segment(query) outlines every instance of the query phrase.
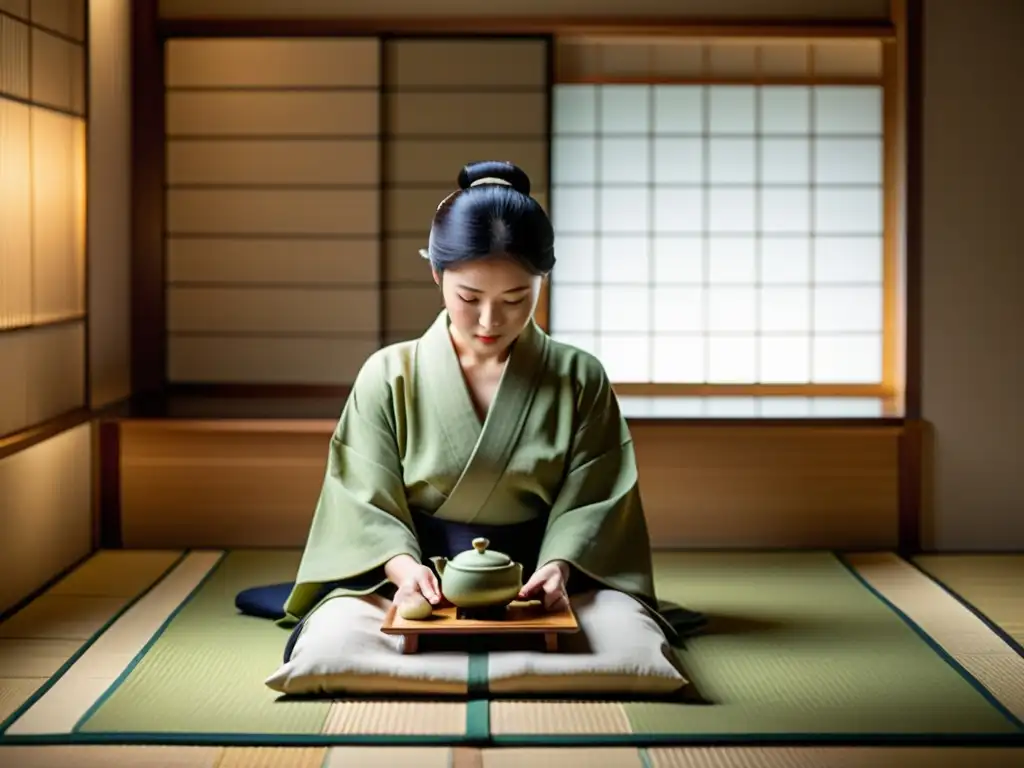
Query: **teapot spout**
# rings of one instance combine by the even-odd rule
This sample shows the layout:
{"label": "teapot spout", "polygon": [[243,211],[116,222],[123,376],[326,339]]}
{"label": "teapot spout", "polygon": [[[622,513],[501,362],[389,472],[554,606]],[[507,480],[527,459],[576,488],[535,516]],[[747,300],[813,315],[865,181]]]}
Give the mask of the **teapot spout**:
{"label": "teapot spout", "polygon": [[447,558],[442,556],[436,556],[428,558],[433,564],[439,575],[443,577],[444,572],[447,562]]}

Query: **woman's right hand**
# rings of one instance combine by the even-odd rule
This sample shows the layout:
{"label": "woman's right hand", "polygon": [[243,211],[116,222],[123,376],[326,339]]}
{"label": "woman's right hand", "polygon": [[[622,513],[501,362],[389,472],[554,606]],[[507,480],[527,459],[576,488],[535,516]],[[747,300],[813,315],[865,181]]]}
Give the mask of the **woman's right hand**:
{"label": "woman's right hand", "polygon": [[413,601],[419,597],[426,599],[432,605],[437,605],[441,600],[441,592],[434,572],[428,567],[418,562],[409,555],[399,555],[389,560],[385,567],[385,572],[391,582],[398,588],[392,601],[397,605]]}

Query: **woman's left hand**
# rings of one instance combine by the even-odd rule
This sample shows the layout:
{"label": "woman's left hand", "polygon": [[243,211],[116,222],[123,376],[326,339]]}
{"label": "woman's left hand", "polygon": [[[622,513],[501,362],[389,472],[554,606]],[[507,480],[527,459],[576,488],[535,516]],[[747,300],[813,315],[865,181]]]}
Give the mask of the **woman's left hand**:
{"label": "woman's left hand", "polygon": [[539,599],[547,610],[563,610],[569,606],[566,584],[569,576],[569,565],[562,561],[553,561],[537,569],[520,591],[518,599],[522,600]]}

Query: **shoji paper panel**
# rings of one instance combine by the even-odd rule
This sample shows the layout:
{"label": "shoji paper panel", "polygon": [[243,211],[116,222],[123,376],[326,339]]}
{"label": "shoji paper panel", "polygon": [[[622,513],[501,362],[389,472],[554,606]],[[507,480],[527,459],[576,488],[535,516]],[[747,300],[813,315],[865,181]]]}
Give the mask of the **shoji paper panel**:
{"label": "shoji paper panel", "polygon": [[86,159],[85,152],[85,125],[83,120],[45,109],[33,108],[32,125],[33,201],[33,285],[35,322],[48,322],[84,313]]}
{"label": "shoji paper panel", "polygon": [[0,333],[0,436],[9,434],[75,409],[83,404],[85,363],[84,324],[79,322],[22,329]]}
{"label": "shoji paper panel", "polygon": [[561,257],[551,281],[550,306],[552,335],[598,354],[616,383],[664,384],[877,385],[883,381],[885,306],[883,87],[881,83],[881,47],[878,41],[799,43],[663,41],[656,44],[589,39],[560,45],[554,101],[552,168],[554,221]]}
{"label": "shoji paper panel", "polygon": [[237,39],[172,40],[166,47],[167,96],[167,200],[168,376],[173,382],[309,384],[347,384],[380,342],[379,270],[379,51],[376,39],[259,40]]}
{"label": "shoji paper panel", "polygon": [[[83,0],[30,0],[32,22],[41,27],[51,30],[78,41],[84,40],[87,2]],[[109,4],[107,0],[99,0],[92,4],[100,5]]]}
{"label": "shoji paper panel", "polygon": [[83,424],[0,461],[0,567],[0,610],[10,607],[90,552],[92,531],[92,457],[91,424]]}
{"label": "shoji paper panel", "polygon": [[31,42],[32,98],[35,103],[78,114],[84,112],[85,96],[85,80],[84,69],[85,53],[82,45],[65,40],[38,29],[33,29]]}
{"label": "shoji paper panel", "polygon": [[82,406],[84,387],[85,182],[86,174],[84,45],[75,39],[85,33],[82,24],[75,24],[75,3],[55,3],[62,8],[44,8],[49,3],[40,2],[40,13],[31,17],[29,4],[6,3],[0,16],[0,437]]}
{"label": "shoji paper panel", "polygon": [[105,0],[89,4],[91,49],[89,60],[90,75],[89,170],[88,180],[89,198],[89,366],[91,404],[98,407],[130,395],[130,265],[131,261],[130,218],[126,213],[132,206],[131,181],[130,26],[131,0]]}
{"label": "shoji paper panel", "polygon": [[23,326],[32,323],[32,263],[31,134],[31,107],[0,97],[0,329]]}
{"label": "shoji paper panel", "polygon": [[17,17],[21,19],[29,19],[29,0],[0,0],[0,10]]}
{"label": "shoji paper panel", "polygon": [[7,16],[0,15],[0,95],[6,94],[25,99],[30,97],[29,69],[30,65],[29,48],[30,31],[28,25]]}
{"label": "shoji paper panel", "polygon": [[545,205],[548,184],[547,101],[547,43],[541,39],[397,39],[386,42],[385,63],[389,141],[385,149],[385,338],[389,342],[415,337],[423,332],[443,305],[427,264],[417,251],[426,246],[433,214],[439,202],[457,187],[457,174],[466,163],[486,159],[510,160],[530,174],[534,196]]}

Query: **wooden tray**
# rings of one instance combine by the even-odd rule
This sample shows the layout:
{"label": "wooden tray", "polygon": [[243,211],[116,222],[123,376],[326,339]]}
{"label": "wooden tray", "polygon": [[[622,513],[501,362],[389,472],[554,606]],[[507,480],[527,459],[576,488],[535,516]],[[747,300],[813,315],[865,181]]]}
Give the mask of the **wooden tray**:
{"label": "wooden tray", "polygon": [[506,610],[505,618],[500,620],[460,619],[456,616],[457,609],[449,604],[434,608],[432,616],[424,620],[409,620],[398,615],[396,606],[392,603],[381,626],[381,630],[384,634],[405,636],[404,653],[416,653],[420,635],[544,634],[546,651],[557,651],[558,634],[579,632],[579,627],[575,615],[570,607],[558,612],[549,612],[538,602],[512,602]]}

